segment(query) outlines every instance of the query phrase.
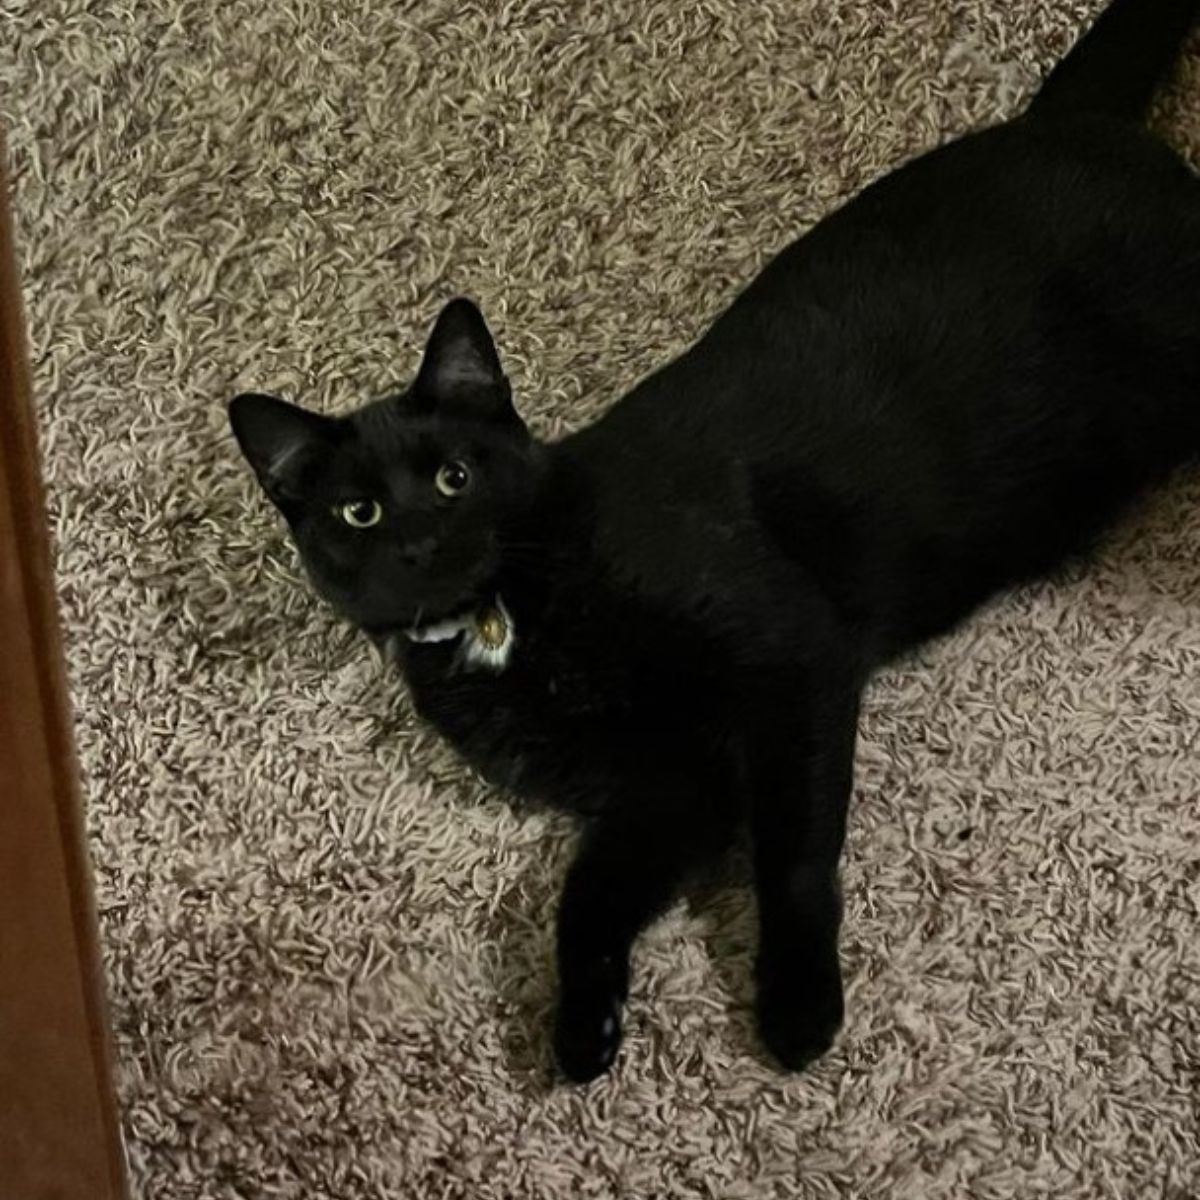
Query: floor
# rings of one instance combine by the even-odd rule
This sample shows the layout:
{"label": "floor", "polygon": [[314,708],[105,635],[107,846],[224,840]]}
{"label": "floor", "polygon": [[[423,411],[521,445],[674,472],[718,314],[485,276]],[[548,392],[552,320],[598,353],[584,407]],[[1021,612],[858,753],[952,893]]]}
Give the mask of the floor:
{"label": "floor", "polygon": [[[1200,1175],[1200,757],[1200,479],[1185,480],[1144,508],[1089,567],[1000,601],[958,633],[877,680],[864,717],[845,881],[850,1018],[834,1053],[800,1078],[777,1073],[757,1048],[748,1009],[754,914],[738,864],[657,924],[640,945],[626,1047],[613,1075],[581,1091],[553,1085],[547,1048],[552,910],[572,833],[564,822],[512,813],[414,721],[400,683],[303,590],[279,523],[261,501],[227,431],[223,403],[239,389],[273,390],[333,412],[408,376],[436,307],[460,290],[478,297],[494,326],[524,414],[547,437],[580,425],[696,335],[770,254],[883,171],[954,134],[1014,113],[1099,0],[277,0],[12,1],[0,37],[0,113],[7,127],[69,654],[132,1164],[141,1197],[168,1200],[625,1197],[731,1200],[1194,1197]],[[1157,119],[1200,164],[1200,57]]]}

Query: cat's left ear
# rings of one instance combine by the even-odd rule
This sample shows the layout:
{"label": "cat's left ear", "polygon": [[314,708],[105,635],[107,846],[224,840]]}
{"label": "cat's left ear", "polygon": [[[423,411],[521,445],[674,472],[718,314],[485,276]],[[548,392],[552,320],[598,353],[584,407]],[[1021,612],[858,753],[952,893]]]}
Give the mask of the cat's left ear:
{"label": "cat's left ear", "polygon": [[458,298],[447,304],[440,313],[432,330],[417,377],[410,391],[410,400],[416,409],[448,409],[484,419],[515,420],[510,384],[503,371],[493,339],[480,310],[467,298]]}
{"label": "cat's left ear", "polygon": [[329,451],[338,436],[338,422],[334,419],[310,412],[272,396],[260,394],[243,394],[234,398],[228,407],[231,425],[242,452],[253,468],[267,494],[276,505],[285,509],[289,503],[303,498],[306,474],[309,468]]}

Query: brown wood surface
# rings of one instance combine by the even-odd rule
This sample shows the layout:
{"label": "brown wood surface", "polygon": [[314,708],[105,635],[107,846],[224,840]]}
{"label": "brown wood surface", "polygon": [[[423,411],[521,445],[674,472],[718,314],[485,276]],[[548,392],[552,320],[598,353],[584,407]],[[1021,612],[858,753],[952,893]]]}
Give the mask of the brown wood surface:
{"label": "brown wood surface", "polygon": [[28,379],[27,355],[3,168],[8,156],[0,135],[0,1196],[5,1200],[117,1200],[126,1196],[118,1120],[112,1090],[108,1032],[98,954],[95,913],[82,819]]}

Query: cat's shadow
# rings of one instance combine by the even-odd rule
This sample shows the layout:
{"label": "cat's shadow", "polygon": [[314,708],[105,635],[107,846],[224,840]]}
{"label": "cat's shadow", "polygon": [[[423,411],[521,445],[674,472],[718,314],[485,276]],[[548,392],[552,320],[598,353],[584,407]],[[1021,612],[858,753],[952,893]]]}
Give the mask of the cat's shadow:
{"label": "cat's shadow", "polygon": [[757,908],[753,890],[753,869],[748,835],[743,833],[733,847],[695,879],[685,891],[685,901],[719,985],[720,997],[726,1016],[726,1036],[733,1051],[768,1065],[773,1063],[757,1032],[754,1013],[755,984],[754,973],[758,934]]}
{"label": "cat's shadow", "polygon": [[[496,999],[502,1053],[509,1075],[519,1093],[532,1097],[547,1095],[558,1082],[553,1054],[552,1035],[556,982],[554,947],[554,920],[558,891],[576,840],[564,828],[547,832],[545,853],[531,858],[507,884],[490,933],[499,953],[498,992]],[[545,855],[553,857],[556,869],[548,873],[545,867]]]}

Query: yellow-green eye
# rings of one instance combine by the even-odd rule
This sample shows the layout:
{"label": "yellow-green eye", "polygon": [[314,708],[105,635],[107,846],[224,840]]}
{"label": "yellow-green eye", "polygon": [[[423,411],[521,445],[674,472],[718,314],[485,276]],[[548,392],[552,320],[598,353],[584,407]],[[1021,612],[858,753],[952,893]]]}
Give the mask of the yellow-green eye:
{"label": "yellow-green eye", "polygon": [[357,529],[365,529],[378,524],[382,517],[382,507],[376,500],[358,500],[343,504],[335,509],[336,514],[348,525]]}
{"label": "yellow-green eye", "polygon": [[443,496],[452,497],[460,495],[469,486],[471,477],[468,468],[462,463],[455,460],[445,464],[439,469],[435,478],[435,483],[438,490]]}

